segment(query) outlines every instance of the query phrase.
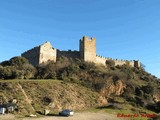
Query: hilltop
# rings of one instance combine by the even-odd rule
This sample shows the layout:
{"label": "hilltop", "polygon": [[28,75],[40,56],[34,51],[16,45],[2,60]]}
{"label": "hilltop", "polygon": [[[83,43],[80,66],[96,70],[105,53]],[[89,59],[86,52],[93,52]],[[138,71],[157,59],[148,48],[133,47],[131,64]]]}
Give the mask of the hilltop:
{"label": "hilltop", "polygon": [[[121,66],[115,65],[114,61],[110,60],[106,61],[106,66],[102,65],[98,65],[92,62],[84,62],[78,59],[69,59],[65,57],[60,58],[56,63],[52,62],[36,67],[32,66],[25,58],[21,57],[15,57],[7,61],[2,62],[0,66],[0,78],[5,80],[1,80],[0,84],[1,92],[0,97],[3,98],[0,102],[6,102],[14,98],[17,99],[19,108],[18,113],[27,115],[27,114],[35,112],[40,113],[46,108],[50,108],[53,112],[58,111],[64,108],[70,108],[76,110],[82,110],[90,108],[111,109],[118,109],[135,113],[139,113],[144,112],[148,113],[152,111],[153,112],[158,113],[160,110],[160,95],[157,93],[160,93],[160,83],[156,77],[146,72],[144,68],[140,68],[132,67],[126,64]],[[106,106],[110,104],[112,106]]]}

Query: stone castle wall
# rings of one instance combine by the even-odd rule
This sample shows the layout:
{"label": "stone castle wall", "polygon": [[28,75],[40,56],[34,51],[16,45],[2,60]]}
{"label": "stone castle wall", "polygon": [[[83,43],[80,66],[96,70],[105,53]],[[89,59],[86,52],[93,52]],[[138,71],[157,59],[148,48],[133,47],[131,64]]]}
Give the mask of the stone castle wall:
{"label": "stone castle wall", "polygon": [[39,64],[40,64],[44,63],[42,64],[49,62],[49,61],[53,61],[56,62],[57,55],[57,51],[54,47],[53,49],[51,44],[50,43],[50,42],[47,42],[43,44],[40,46],[40,51]]}
{"label": "stone castle wall", "polygon": [[140,61],[135,61],[120,60],[116,59],[108,58],[101,56],[96,55],[96,39],[94,38],[89,39],[87,36],[84,36],[80,41],[79,48],[81,49],[78,51],[70,51],[72,50],[65,51],[61,51],[54,48],[52,46],[49,41],[39,46],[27,51],[27,52],[22,53],[22,56],[28,59],[30,63],[34,65],[35,66],[45,63],[47,63],[49,61],[55,61],[56,63],[57,58],[64,57],[75,59],[77,58],[82,60],[84,61],[93,62],[97,64],[107,65],[106,64],[106,60],[113,60],[115,63],[115,65],[121,65],[128,64],[133,67],[140,67],[141,65]]}
{"label": "stone castle wall", "polygon": [[108,58],[101,56],[97,55],[96,58],[96,63],[99,64],[106,65],[106,60],[113,60],[115,62],[115,66],[120,65],[120,66],[126,64],[130,65],[132,67],[140,67],[141,66],[140,61],[136,60],[130,60],[132,61],[124,60],[120,60],[116,59]]}
{"label": "stone castle wall", "polygon": [[[127,61],[126,60],[113,60],[115,62],[115,66],[120,65],[120,66],[123,65],[127,63]],[[128,62],[129,62],[129,61]]]}
{"label": "stone castle wall", "polygon": [[[97,54],[96,59],[96,63],[106,65],[106,61],[109,60],[113,60],[115,62],[115,66],[120,65],[120,66],[126,64],[127,61],[125,60],[120,60],[116,59],[108,58],[102,56],[98,56]],[[129,60],[128,63],[130,62]]]}
{"label": "stone castle wall", "polygon": [[39,65],[39,60],[40,50],[40,46],[36,47],[34,47],[34,48],[25,52],[21,54],[21,56],[27,58],[25,59],[29,59],[28,60],[32,65],[37,66]]}
{"label": "stone castle wall", "polygon": [[57,54],[56,52],[57,50],[53,48],[52,47],[50,43],[48,42],[45,43],[37,47],[35,47],[32,49],[25,52],[21,54],[21,56],[26,58],[32,65],[37,66],[43,63],[47,63],[49,61],[55,61],[56,63],[56,57],[57,59],[56,54]]}
{"label": "stone castle wall", "polygon": [[78,51],[73,51],[69,50],[67,51],[63,51],[57,50],[57,58],[64,57],[75,59],[77,58],[80,59],[80,52]]}
{"label": "stone castle wall", "polygon": [[101,56],[98,56],[97,54],[96,59],[96,63],[99,64],[106,65],[106,60],[107,60],[109,59]]}
{"label": "stone castle wall", "polygon": [[96,61],[96,39],[94,38],[89,39],[87,36],[84,36],[80,41],[80,58],[85,61],[94,62]]}

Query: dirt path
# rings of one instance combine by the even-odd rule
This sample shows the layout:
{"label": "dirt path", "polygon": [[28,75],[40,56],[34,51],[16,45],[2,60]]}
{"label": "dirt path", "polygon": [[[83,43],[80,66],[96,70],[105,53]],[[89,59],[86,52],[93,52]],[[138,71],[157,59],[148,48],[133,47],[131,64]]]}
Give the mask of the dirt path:
{"label": "dirt path", "polygon": [[[66,117],[53,116],[43,117],[45,118],[32,119],[35,120],[119,120],[114,118],[117,118],[114,116],[103,113],[75,113],[74,116]],[[31,120],[29,119],[22,119],[25,120]]]}
{"label": "dirt path", "polygon": [[35,111],[35,110],[31,104],[32,102],[28,97],[26,93],[20,84],[18,82],[18,86],[19,88],[22,92],[25,97],[26,102],[30,105],[33,111]]}
{"label": "dirt path", "polygon": [[8,119],[5,116],[6,116],[8,115],[4,115],[4,118],[4,119],[3,118],[1,114],[0,116],[0,120],[116,120],[123,120],[118,118],[117,119],[116,115],[106,113],[102,112],[95,113],[89,112],[83,112],[79,113],[75,113],[74,116],[67,117],[55,116],[49,116],[34,118],[23,118],[15,119],[14,116],[10,115],[8,118]]}
{"label": "dirt path", "polygon": [[0,120],[16,120],[15,116],[11,114],[6,114],[4,115],[0,114]]}

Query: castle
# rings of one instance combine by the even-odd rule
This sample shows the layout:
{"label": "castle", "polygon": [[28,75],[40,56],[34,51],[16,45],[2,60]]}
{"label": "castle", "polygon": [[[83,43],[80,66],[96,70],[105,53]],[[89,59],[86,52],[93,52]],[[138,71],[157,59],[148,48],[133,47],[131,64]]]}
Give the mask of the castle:
{"label": "castle", "polygon": [[113,60],[115,63],[115,65],[122,65],[127,64],[131,66],[132,67],[137,67],[137,68],[141,67],[140,61],[134,60],[130,61],[126,60],[121,60],[109,58],[103,57],[96,54],[96,38],[92,38],[90,39],[86,36],[84,36],[81,40],[80,38],[79,51],[70,51],[72,50],[65,51],[61,51],[52,47],[53,46],[49,43],[51,42],[46,42],[43,44],[39,46],[33,48],[23,53],[22,54],[21,56],[26,58],[32,65],[37,66],[41,64],[48,63],[46,62],[52,61],[56,62],[57,58],[64,57],[70,58],[74,59],[77,58],[83,61],[93,62],[97,64],[101,64],[106,65],[106,60]]}

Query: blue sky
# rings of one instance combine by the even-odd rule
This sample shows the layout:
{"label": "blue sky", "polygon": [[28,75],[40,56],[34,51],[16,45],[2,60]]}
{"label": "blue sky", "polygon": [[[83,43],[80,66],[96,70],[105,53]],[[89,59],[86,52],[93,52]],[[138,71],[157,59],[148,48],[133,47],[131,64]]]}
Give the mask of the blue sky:
{"label": "blue sky", "polygon": [[0,0],[0,62],[9,59],[14,56],[19,56],[23,52],[31,48],[41,44],[46,41],[50,41],[54,48],[58,48],[62,50],[69,50],[67,49],[78,50],[79,48],[79,40],[82,36],[86,35],[90,37],[96,37],[97,41],[97,54],[102,56],[116,58],[121,59],[134,60],[140,60],[146,67],[145,69],[149,72],[158,77],[160,77],[160,70],[159,72],[160,64],[160,46],[160,0]]}

